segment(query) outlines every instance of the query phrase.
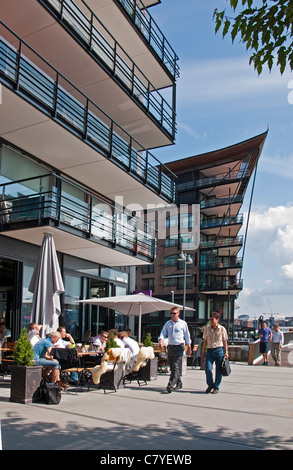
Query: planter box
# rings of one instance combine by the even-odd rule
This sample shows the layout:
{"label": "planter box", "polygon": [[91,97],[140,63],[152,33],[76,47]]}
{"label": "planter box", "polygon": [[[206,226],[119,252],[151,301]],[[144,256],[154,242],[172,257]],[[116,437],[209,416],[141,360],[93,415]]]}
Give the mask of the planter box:
{"label": "planter box", "polygon": [[145,367],[141,368],[141,374],[143,378],[147,381],[149,381],[157,379],[158,363],[158,359],[156,356],[155,358],[150,360]]}
{"label": "planter box", "polygon": [[40,385],[42,378],[42,374],[43,366],[29,366],[29,367],[13,365],[11,368],[11,386],[10,401],[24,404],[27,403],[36,402],[40,401]]}

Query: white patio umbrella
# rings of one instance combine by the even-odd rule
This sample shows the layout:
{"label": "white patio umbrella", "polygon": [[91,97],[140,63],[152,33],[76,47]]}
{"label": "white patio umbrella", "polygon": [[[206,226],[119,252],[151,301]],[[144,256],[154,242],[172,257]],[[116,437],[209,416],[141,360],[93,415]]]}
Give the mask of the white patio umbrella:
{"label": "white patio umbrella", "polygon": [[42,331],[42,338],[59,327],[59,316],[61,312],[60,301],[59,295],[64,292],[64,287],[56,252],[53,236],[51,233],[44,233],[44,237],[42,243],[40,255],[29,286],[29,291],[34,293],[31,314],[31,322],[35,322],[43,326]]}
{"label": "white patio umbrella", "polygon": [[[141,342],[141,319],[142,315],[159,310],[169,310],[175,306],[183,309],[182,305],[170,302],[147,295],[143,293],[138,293],[136,294],[112,297],[98,298],[87,299],[78,301],[80,303],[98,305],[110,308],[128,316],[139,316],[138,338],[138,342]],[[195,310],[191,308],[186,307],[186,310]]]}

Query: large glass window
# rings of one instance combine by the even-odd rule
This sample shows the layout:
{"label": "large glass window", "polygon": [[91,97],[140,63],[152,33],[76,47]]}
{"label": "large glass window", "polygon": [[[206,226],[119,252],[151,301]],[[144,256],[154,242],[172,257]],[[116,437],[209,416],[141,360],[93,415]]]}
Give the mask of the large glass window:
{"label": "large glass window", "polygon": [[31,313],[33,298],[33,293],[28,290],[34,270],[34,266],[25,264],[23,266],[23,279],[22,296],[22,300],[21,323],[21,330],[24,328],[28,328],[30,321]]}
{"label": "large glass window", "polygon": [[65,327],[67,332],[71,334],[77,342],[80,338],[81,330],[80,326],[79,311],[79,304],[73,302],[81,298],[81,293],[82,279],[79,277],[73,275],[65,274],[64,277],[65,294],[63,310],[59,318],[59,325]]}

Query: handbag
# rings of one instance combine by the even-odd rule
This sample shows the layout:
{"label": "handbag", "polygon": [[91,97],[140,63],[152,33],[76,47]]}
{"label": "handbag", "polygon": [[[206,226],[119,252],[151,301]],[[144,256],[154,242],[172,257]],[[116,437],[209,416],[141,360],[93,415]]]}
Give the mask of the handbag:
{"label": "handbag", "polygon": [[221,371],[223,376],[229,376],[231,372],[231,368],[230,366],[229,359],[224,357],[222,361],[221,367]]}
{"label": "handbag", "polygon": [[61,399],[61,390],[60,385],[53,383],[49,383],[46,379],[42,379],[40,386],[40,393],[42,402],[46,403],[47,404],[59,404]]}

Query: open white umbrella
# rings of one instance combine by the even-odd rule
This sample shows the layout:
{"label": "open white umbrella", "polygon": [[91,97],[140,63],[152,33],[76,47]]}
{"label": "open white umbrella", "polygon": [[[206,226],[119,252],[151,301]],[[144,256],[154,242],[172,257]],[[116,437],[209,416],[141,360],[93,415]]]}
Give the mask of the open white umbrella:
{"label": "open white umbrella", "polygon": [[59,265],[53,237],[52,233],[45,233],[42,244],[40,255],[29,286],[29,291],[34,293],[31,314],[31,322],[35,322],[43,326],[42,331],[42,337],[58,328],[59,320],[59,316],[61,312],[59,295],[64,292],[64,287]]}
{"label": "open white umbrella", "polygon": [[[183,309],[182,305],[170,302],[147,295],[143,293],[138,293],[136,294],[112,297],[98,298],[87,299],[78,301],[80,303],[98,305],[110,308],[128,316],[139,316],[138,338],[138,342],[141,342],[141,319],[142,315],[159,310],[169,310],[175,306]],[[195,310],[188,307],[184,307],[188,310]]]}

